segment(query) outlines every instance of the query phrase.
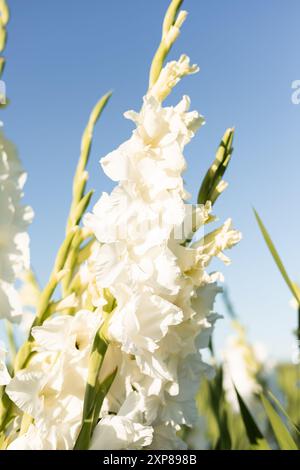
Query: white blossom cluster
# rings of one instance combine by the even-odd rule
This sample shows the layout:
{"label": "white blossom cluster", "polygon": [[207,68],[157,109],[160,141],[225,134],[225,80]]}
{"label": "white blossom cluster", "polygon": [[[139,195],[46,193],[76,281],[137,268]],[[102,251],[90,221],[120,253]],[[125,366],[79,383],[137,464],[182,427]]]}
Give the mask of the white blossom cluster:
{"label": "white blossom cluster", "polygon": [[18,320],[22,312],[22,306],[15,285],[16,278],[24,269],[28,269],[29,265],[29,237],[27,233],[27,228],[33,217],[33,212],[30,207],[22,205],[23,189],[26,179],[26,175],[23,170],[15,148],[13,144],[5,138],[2,130],[0,133],[0,212],[1,216],[0,221],[0,318],[6,318],[12,321]]}
{"label": "white blossom cluster", "polygon": [[[217,315],[213,313],[213,302],[218,289],[216,282],[218,274],[209,275],[205,270],[214,256],[222,256],[222,251],[236,243],[241,235],[232,229],[229,221],[212,235],[192,246],[184,246],[183,229],[191,208],[185,202],[188,196],[184,189],[182,175],[186,165],[182,151],[204,120],[197,112],[189,112],[190,100],[186,95],[176,107],[164,107],[150,90],[139,113],[129,111],[124,115],[137,125],[130,139],[100,161],[103,170],[117,185],[110,195],[104,193],[94,208],[93,214],[86,216],[86,223],[94,232],[99,244],[96,266],[96,278],[98,286],[108,288],[116,300],[117,306],[113,312],[108,331],[110,342],[110,356],[107,362],[111,368],[118,366],[118,376],[109,393],[102,411],[104,417],[96,429],[93,444],[93,448],[101,448],[101,438],[110,426],[115,439],[116,448],[147,447],[158,449],[177,449],[186,446],[177,435],[182,425],[192,426],[197,418],[195,399],[201,374],[209,371],[209,367],[203,363],[200,350],[207,347],[210,334]],[[208,221],[211,207],[209,203],[197,209],[198,227]],[[129,431],[118,435],[119,422],[127,423]],[[134,432],[133,425],[139,423],[139,428]],[[132,399],[133,392],[139,399]]]}
{"label": "white blossom cluster", "polygon": [[94,233],[96,240],[92,263],[87,264],[93,271],[84,278],[91,279],[94,305],[91,310],[81,310],[73,316],[65,315],[54,316],[32,331],[36,352],[26,369],[19,371],[6,387],[7,394],[17,407],[32,418],[25,432],[16,433],[9,445],[8,449],[72,449],[80,428],[89,356],[95,334],[103,320],[104,299],[101,293],[106,289],[115,300],[115,307],[110,314],[107,329],[108,347],[100,375],[100,381],[117,368],[117,374],[104,401],[91,443],[90,449],[184,449],[186,445],[179,435],[183,425],[193,426],[197,419],[195,397],[202,375],[211,373],[210,367],[203,362],[201,352],[207,346],[214,323],[218,316],[213,310],[214,298],[220,289],[217,284],[221,274],[208,274],[207,269],[214,256],[229,261],[222,252],[239,241],[241,235],[231,228],[231,221],[194,244],[186,243],[186,228],[192,211],[198,227],[203,227],[210,219],[211,206],[210,202],[193,210],[186,203],[188,196],[184,188],[182,174],[186,167],[183,149],[204,121],[196,111],[189,111],[190,99],[185,95],[176,107],[164,107],[159,99],[184,75],[195,71],[195,67],[189,67],[188,58],[181,58],[179,62],[171,62],[162,72],[162,90],[157,86],[146,95],[140,113],[129,111],[124,115],[135,123],[136,127],[129,139],[101,160],[102,169],[117,185],[110,194],[103,193],[92,213],[85,216],[85,226]]}

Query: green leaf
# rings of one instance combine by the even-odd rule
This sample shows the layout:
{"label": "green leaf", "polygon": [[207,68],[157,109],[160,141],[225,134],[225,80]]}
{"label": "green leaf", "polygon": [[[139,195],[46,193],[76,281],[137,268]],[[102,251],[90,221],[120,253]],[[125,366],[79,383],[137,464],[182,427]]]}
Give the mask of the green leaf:
{"label": "green leaf", "polygon": [[294,431],[299,437],[300,435],[300,431],[296,424],[294,422],[290,417],[286,410],[284,409],[282,405],[276,397],[269,391],[268,390],[268,394],[270,397],[275,403],[278,408],[286,418],[289,424]]}
{"label": "green leaf", "polygon": [[218,439],[214,447],[215,450],[231,450],[232,446],[232,441],[230,432],[229,428],[228,415],[226,407],[226,403],[224,395],[223,384],[223,370],[221,366],[216,372],[216,375],[214,380],[208,383],[212,411],[219,431]]}
{"label": "green leaf", "polygon": [[104,400],[109,391],[112,384],[116,376],[118,368],[116,367],[111,374],[108,375],[99,385],[96,396],[95,400],[95,404],[93,416],[93,423],[92,434],[97,423],[102,406]]}
{"label": "green leaf", "polygon": [[267,415],[273,431],[276,439],[281,450],[298,450],[297,446],[293,438],[283,422],[283,421],[270,402],[264,395],[261,395],[261,400]]}
{"label": "green leaf", "polygon": [[252,450],[270,450],[269,444],[264,437],[257,425],[248,408],[235,386],[234,386],[238,401],[244,426],[247,434],[247,436],[251,445]]}
{"label": "green leaf", "polygon": [[290,290],[292,294],[295,298],[300,306],[300,294],[298,290],[293,283],[289,277],[281,259],[270,237],[270,236],[256,210],[254,208],[254,213],[258,224],[265,241],[274,260],[282,276]]}
{"label": "green leaf", "polygon": [[214,450],[232,450],[232,441],[229,429],[229,422],[227,410],[225,408],[225,404],[222,399],[221,408],[219,411],[218,424],[219,422],[219,432],[220,430],[219,438],[217,442]]}

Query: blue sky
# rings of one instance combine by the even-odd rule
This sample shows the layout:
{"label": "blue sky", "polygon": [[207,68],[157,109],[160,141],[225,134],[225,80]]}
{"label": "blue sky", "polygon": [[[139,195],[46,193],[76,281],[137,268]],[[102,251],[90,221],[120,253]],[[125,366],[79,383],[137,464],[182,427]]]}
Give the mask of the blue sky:
{"label": "blue sky", "polygon": [[[252,339],[264,342],[274,357],[290,358],[293,342],[291,330],[296,327],[296,313],[289,306],[290,295],[274,265],[257,228],[251,206],[256,207],[270,231],[292,277],[300,281],[300,252],[298,246],[300,235],[299,211],[300,191],[300,107],[291,103],[291,83],[300,77],[299,30],[300,0],[253,0],[249,2],[237,0],[186,0],[183,7],[190,12],[182,33],[169,57],[178,58],[184,51],[200,66],[200,73],[182,81],[168,102],[175,104],[182,94],[190,94],[193,108],[198,110],[206,117],[206,124],[185,151],[189,166],[184,179],[195,200],[200,181],[212,159],[218,143],[226,127],[236,126],[235,152],[227,176],[230,186],[215,206],[215,211],[222,221],[229,216],[243,233],[243,242],[231,252],[232,264],[228,269],[216,264],[224,272],[233,302]],[[111,189],[111,184],[103,174],[98,163],[99,159],[129,136],[132,125],[121,116],[128,108],[138,110],[147,87],[149,66],[160,37],[161,24],[168,1],[114,0],[107,2],[96,0],[53,0],[49,2],[8,0],[11,10],[8,43],[5,53],[7,62],[4,78],[11,103],[2,114],[6,133],[18,146],[23,163],[29,175],[26,187],[26,201],[34,207],[36,217],[30,231],[32,242],[32,263],[42,283],[46,281],[57,249],[63,237],[64,225],[70,201],[72,177],[78,156],[81,135],[91,109],[99,97],[108,90],[113,89],[113,97],[96,130],[90,165],[90,186],[96,188],[95,201],[102,191]],[[217,341],[220,346],[229,330],[228,319],[217,327]],[[224,306],[218,302],[219,312]]]}

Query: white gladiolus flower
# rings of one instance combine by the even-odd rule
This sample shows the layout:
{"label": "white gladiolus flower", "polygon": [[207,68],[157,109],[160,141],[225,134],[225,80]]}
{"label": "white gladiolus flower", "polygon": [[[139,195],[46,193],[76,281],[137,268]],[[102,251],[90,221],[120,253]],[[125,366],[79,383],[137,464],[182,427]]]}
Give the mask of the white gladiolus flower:
{"label": "white gladiolus flower", "polygon": [[[239,241],[241,235],[231,228],[231,220],[226,221],[224,226],[190,246],[185,246],[182,229],[192,212],[185,201],[188,196],[184,188],[182,173],[187,166],[182,152],[204,120],[198,113],[189,111],[190,101],[186,95],[176,107],[163,107],[159,99],[184,75],[196,71],[195,66],[190,67],[188,58],[182,57],[178,63],[170,63],[163,70],[157,83],[146,96],[140,113],[131,111],[124,114],[137,125],[131,138],[101,160],[103,171],[118,184],[110,194],[104,193],[96,204],[92,213],[85,216],[85,225],[94,232],[99,246],[94,263],[96,282],[99,289],[107,287],[115,298],[116,305],[108,325],[108,337],[115,351],[111,366],[118,365],[117,377],[105,400],[100,421],[95,430],[92,448],[140,448],[173,449],[186,447],[176,434],[182,425],[193,426],[197,416],[195,397],[202,374],[211,374],[211,368],[203,363],[200,350],[207,347],[214,323],[218,316],[212,313],[214,298],[220,289],[216,286],[219,274],[209,275],[205,270],[214,256],[229,261],[222,252]],[[129,419],[124,409],[134,390],[143,398],[139,403],[139,412]],[[201,227],[210,217],[211,206],[209,202],[195,211],[196,227]],[[196,228],[188,224],[188,235]]]}
{"label": "white gladiolus flower", "polygon": [[7,318],[14,322],[22,313],[22,308],[19,296],[14,286],[17,275],[24,269],[29,269],[29,237],[27,233],[27,228],[33,217],[33,213],[30,207],[21,205],[21,201],[23,194],[23,189],[26,179],[26,175],[23,171],[20,161],[17,155],[16,150],[11,142],[7,140],[1,130],[0,135],[0,211],[1,215],[0,224],[0,318]]}

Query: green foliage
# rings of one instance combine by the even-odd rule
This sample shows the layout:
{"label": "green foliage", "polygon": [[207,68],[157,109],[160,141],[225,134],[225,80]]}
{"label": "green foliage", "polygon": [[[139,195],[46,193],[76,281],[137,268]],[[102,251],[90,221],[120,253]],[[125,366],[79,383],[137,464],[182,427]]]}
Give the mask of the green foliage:
{"label": "green foliage", "polygon": [[300,306],[300,293],[293,282],[291,280],[277,251],[266,228],[256,210],[254,208],[254,213],[261,232],[267,245],[272,256],[282,276],[290,290],[293,296],[297,301]]}
{"label": "green foliage", "polygon": [[273,431],[279,447],[282,450],[298,450],[297,444],[295,442],[291,434],[285,425],[281,416],[277,412],[269,400],[262,393],[261,400],[267,416]]}
{"label": "green foliage", "polygon": [[269,444],[264,437],[257,425],[253,417],[246,404],[242,398],[235,386],[235,389],[240,409],[241,415],[250,444],[252,450],[270,450]]}
{"label": "green foliage", "polygon": [[[292,372],[292,367],[279,367],[279,382],[283,383],[290,393],[293,388],[294,393],[290,399],[287,411],[275,396],[270,392],[260,394],[260,402],[253,396],[254,415],[236,388],[235,389],[240,412],[236,411],[226,399],[223,383],[223,377],[222,366],[217,366],[214,380],[203,380],[197,396],[197,402],[199,413],[204,419],[206,425],[205,434],[208,449],[225,450],[269,450],[278,448],[283,450],[294,450],[299,449],[299,430],[294,417],[300,414],[297,405],[297,399],[298,391],[292,382],[296,376]],[[254,404],[262,403],[262,409]]]}
{"label": "green foliage", "polygon": [[[300,425],[300,401],[299,378],[299,366],[291,364],[286,363],[282,363],[277,366],[276,371],[276,376],[278,384],[280,390],[283,395],[284,405],[287,413],[290,419],[293,424],[292,429],[293,436],[299,447],[300,447],[300,439],[299,435]],[[298,431],[299,432],[295,432],[295,426]],[[272,397],[274,401],[275,397]],[[282,406],[280,403],[281,408],[282,410]]]}
{"label": "green foliage", "polygon": [[300,435],[300,431],[298,427],[294,422],[287,412],[283,407],[283,406],[277,398],[269,391],[268,394],[271,399],[275,404],[279,410],[286,419],[293,432],[299,437]]}
{"label": "green foliage", "polygon": [[244,428],[242,420],[240,415],[234,411],[230,405],[226,400],[223,385],[223,372],[220,366],[216,371],[216,377],[212,380],[203,380],[197,395],[197,404],[200,415],[205,418],[206,426],[205,436],[208,442],[208,448],[213,449],[249,450],[250,446]]}

